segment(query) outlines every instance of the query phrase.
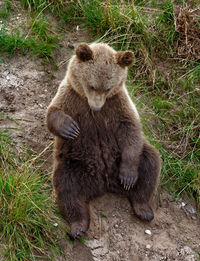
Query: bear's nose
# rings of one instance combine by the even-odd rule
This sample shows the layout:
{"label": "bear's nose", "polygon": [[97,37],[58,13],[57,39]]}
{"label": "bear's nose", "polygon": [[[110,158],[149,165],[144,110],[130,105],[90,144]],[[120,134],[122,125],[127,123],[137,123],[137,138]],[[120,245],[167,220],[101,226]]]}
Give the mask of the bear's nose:
{"label": "bear's nose", "polygon": [[101,107],[97,107],[93,106],[90,108],[94,111],[100,111]]}

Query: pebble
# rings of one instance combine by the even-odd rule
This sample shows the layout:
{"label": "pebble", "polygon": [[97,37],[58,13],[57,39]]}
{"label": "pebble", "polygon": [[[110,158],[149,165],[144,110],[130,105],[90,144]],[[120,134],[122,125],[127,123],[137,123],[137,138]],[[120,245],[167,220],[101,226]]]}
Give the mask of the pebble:
{"label": "pebble", "polygon": [[189,212],[191,214],[195,214],[196,212],[196,211],[193,207],[192,205],[187,205],[185,208],[187,212]]}
{"label": "pebble", "polygon": [[182,208],[183,207],[186,205],[183,201],[181,204]]}
{"label": "pebble", "polygon": [[74,45],[70,43],[69,42],[67,46],[71,49],[74,49]]}
{"label": "pebble", "polygon": [[148,249],[152,248],[151,247],[151,245],[147,244],[146,247]]}
{"label": "pebble", "polygon": [[180,252],[182,256],[190,254],[193,254],[193,250],[189,247],[188,246],[184,246],[180,251]]}
{"label": "pebble", "polygon": [[54,223],[53,226],[57,227],[58,225],[58,223]]}
{"label": "pebble", "polygon": [[150,230],[146,229],[148,230],[145,230],[145,233],[149,235],[151,235],[152,234]]}
{"label": "pebble", "polygon": [[3,75],[7,76],[9,73],[8,69],[7,71],[6,69],[3,73]]}

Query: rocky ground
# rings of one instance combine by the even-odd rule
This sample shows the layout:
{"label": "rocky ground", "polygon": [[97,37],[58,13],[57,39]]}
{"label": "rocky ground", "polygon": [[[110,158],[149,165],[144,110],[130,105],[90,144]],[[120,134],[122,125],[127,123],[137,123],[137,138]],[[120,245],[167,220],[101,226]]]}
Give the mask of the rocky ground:
{"label": "rocky ground", "polygon": [[[63,238],[62,245],[64,252],[64,257],[60,256],[55,260],[62,261],[82,261],[88,260],[101,261],[105,260],[110,261],[127,261],[131,260],[135,261],[139,260],[152,261],[167,260],[196,261],[200,252],[200,220],[194,206],[182,199],[176,201],[165,191],[161,191],[159,202],[155,208],[155,219],[150,223],[141,222],[133,215],[132,210],[127,199],[110,194],[91,202],[91,213],[92,217],[90,229],[84,238],[88,239],[83,243],[77,241],[69,243],[63,232]],[[64,76],[67,62],[73,52],[72,47],[79,42],[87,41],[87,34],[81,30],[75,30],[67,35],[66,39],[63,43],[63,47],[59,51],[56,57],[58,69],[54,70],[49,66],[42,65],[38,59],[27,56],[15,56],[8,60],[4,60],[0,67],[0,109],[1,115],[0,128],[10,127],[10,132],[12,136],[17,142],[26,144],[38,152],[42,150],[51,142],[53,137],[48,133],[45,124],[45,114],[47,107],[55,93],[60,82]],[[49,163],[50,167],[52,161],[50,156]]]}

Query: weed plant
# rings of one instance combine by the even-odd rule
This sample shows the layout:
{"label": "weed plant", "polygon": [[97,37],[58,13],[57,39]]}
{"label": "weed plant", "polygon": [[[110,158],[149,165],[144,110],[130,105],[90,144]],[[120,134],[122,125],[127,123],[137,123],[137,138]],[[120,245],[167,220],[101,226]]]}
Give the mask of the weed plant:
{"label": "weed plant", "polygon": [[0,208],[0,221],[1,243],[5,261],[30,260],[35,260],[35,257],[46,257],[49,261],[52,257],[59,249],[56,243],[57,239],[57,233],[56,228],[52,225],[57,221],[52,209],[51,191],[48,173],[36,166],[36,161],[37,157],[29,150],[17,147],[16,145],[9,136],[6,131],[0,131]]}
{"label": "weed plant", "polygon": [[6,52],[12,55],[17,51],[20,52],[25,55],[29,52],[30,52],[36,56],[43,58],[44,58],[49,61],[54,61],[54,59],[53,50],[57,47],[58,41],[58,37],[51,34],[46,30],[45,30],[48,25],[45,23],[41,23],[40,24],[41,20],[39,20],[34,23],[32,30],[32,35],[31,35],[27,37],[23,34],[18,31],[14,33],[10,33],[9,34],[4,25],[0,29],[0,44],[1,52]]}
{"label": "weed plant", "polygon": [[0,6],[0,19],[4,19],[3,20],[7,18],[8,18],[8,17],[10,13],[11,5],[11,1],[7,0],[5,2],[5,3]]}

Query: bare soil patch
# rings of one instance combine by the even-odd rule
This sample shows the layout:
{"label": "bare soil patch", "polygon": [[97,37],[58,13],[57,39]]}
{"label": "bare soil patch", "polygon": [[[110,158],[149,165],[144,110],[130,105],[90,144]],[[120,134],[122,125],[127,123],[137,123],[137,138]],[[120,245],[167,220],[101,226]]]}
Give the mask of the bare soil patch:
{"label": "bare soil patch", "polygon": [[[155,261],[160,260],[178,260],[197,261],[200,248],[200,221],[198,216],[194,207],[182,200],[176,201],[165,191],[161,191],[160,202],[155,209],[155,219],[150,223],[146,223],[139,220],[133,215],[132,210],[127,199],[116,195],[108,194],[91,202],[91,214],[92,218],[90,228],[85,237],[87,239],[84,244],[78,241],[69,243],[63,230],[63,235],[62,244],[64,255],[56,258],[59,261],[77,261],[88,260],[101,261],[105,260],[110,261],[118,260],[122,261],[137,260]],[[57,63],[60,67],[55,71],[49,66],[43,66],[38,59],[25,56],[15,56],[9,60],[4,60],[0,68],[0,111],[2,114],[0,128],[13,127],[9,130],[13,139],[20,144],[26,144],[38,152],[45,148],[52,140],[53,137],[47,132],[45,125],[45,115],[47,107],[55,94],[58,86],[64,76],[66,68],[66,64],[72,53],[71,47],[79,42],[88,41],[87,32],[74,29],[71,33],[67,33],[66,38],[56,56]],[[51,157],[48,164],[51,165]]]}

